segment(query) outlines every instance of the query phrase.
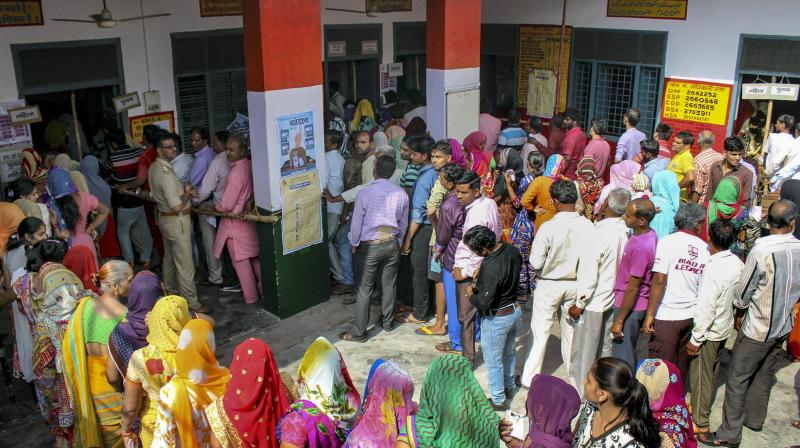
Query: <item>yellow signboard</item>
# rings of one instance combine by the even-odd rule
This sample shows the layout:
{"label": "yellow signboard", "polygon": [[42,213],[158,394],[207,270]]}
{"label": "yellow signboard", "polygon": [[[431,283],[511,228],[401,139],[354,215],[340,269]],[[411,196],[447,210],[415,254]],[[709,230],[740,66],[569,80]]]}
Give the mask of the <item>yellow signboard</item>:
{"label": "yellow signboard", "polygon": [[668,79],[664,92],[663,117],[669,119],[698,122],[713,125],[725,125],[727,122],[732,86],[696,81],[684,81],[673,79]]}
{"label": "yellow signboard", "polygon": [[386,13],[386,12],[405,11],[412,11],[412,0],[366,0],[366,11],[376,11]]}
{"label": "yellow signboard", "polygon": [[321,242],[322,240],[321,200],[319,180],[316,169],[298,174],[280,178],[280,188],[282,203],[282,216],[281,220],[283,253],[285,255]]}
{"label": "yellow signboard", "polygon": [[614,17],[661,19],[685,20],[687,12],[687,4],[688,0],[608,0],[607,5],[607,17]]}
{"label": "yellow signboard", "polygon": [[43,25],[42,5],[40,0],[20,0],[16,1],[0,0],[0,27],[20,26]]}
{"label": "yellow signboard", "polygon": [[[561,37],[561,27],[557,26],[531,25],[522,25],[520,29],[519,39],[517,89],[517,107],[526,107],[528,101],[529,75],[536,69],[549,70],[554,73],[558,72],[559,52]],[[562,112],[566,107],[568,88],[570,60],[572,37],[572,27],[566,27],[564,35],[564,43],[562,49],[560,76],[558,85],[559,89],[557,109]]]}
{"label": "yellow signboard", "polygon": [[228,16],[242,15],[243,5],[241,0],[199,0],[201,17]]}
{"label": "yellow signboard", "polygon": [[174,132],[175,126],[174,112],[170,111],[167,111],[129,117],[129,126],[131,135],[136,142],[143,143],[143,128],[148,125],[154,125],[170,132]]}

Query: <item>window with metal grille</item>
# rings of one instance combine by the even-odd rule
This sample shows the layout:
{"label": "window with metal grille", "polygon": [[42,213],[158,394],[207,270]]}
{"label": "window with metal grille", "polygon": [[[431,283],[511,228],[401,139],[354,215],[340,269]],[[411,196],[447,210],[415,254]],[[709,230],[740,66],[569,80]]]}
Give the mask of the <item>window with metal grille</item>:
{"label": "window with metal grille", "polygon": [[580,112],[586,123],[599,118],[607,120],[607,134],[612,140],[624,133],[623,115],[628,108],[635,107],[640,110],[641,116],[638,128],[647,135],[651,135],[656,124],[663,82],[663,68],[666,45],[666,33],[643,32],[623,30],[574,29],[575,42],[570,80],[569,104]]}
{"label": "window with metal grille", "polygon": [[247,102],[244,65],[243,38],[241,30],[228,30],[206,33],[177,33],[172,35],[173,65],[175,76],[179,129],[186,149],[192,127],[206,127],[212,133],[226,128],[235,117],[237,112],[247,115]]}

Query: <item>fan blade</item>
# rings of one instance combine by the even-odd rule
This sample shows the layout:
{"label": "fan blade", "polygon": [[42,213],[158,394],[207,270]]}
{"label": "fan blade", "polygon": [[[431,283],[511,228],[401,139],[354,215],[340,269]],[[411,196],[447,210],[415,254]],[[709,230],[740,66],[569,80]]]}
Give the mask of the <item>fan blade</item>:
{"label": "fan blade", "polygon": [[325,10],[344,12],[362,14],[366,14],[366,11],[354,10],[350,9],[332,8],[326,7]]}
{"label": "fan blade", "polygon": [[93,14],[89,16],[89,17],[96,22],[101,20],[102,18],[101,14]]}
{"label": "fan blade", "polygon": [[97,21],[90,20],[70,19],[54,18],[50,18],[51,21],[68,22],[86,23],[95,24],[96,22]]}
{"label": "fan blade", "polygon": [[170,16],[172,14],[170,13],[161,13],[163,14],[143,15],[145,16],[134,17],[122,19],[119,19],[116,21],[123,22],[138,20],[151,18],[160,17]]}

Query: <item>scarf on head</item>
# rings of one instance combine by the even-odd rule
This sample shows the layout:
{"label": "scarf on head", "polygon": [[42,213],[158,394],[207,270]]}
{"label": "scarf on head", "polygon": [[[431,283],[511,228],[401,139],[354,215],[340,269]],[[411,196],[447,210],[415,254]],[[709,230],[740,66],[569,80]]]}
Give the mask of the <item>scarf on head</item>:
{"label": "scarf on head", "polygon": [[597,178],[596,168],[596,164],[594,160],[591,156],[584,156],[579,162],[577,166],[577,181],[580,196],[586,207],[591,207],[596,203],[603,188],[603,181]]}
{"label": "scarf on head", "polygon": [[659,359],[646,359],[641,361],[636,373],[636,379],[645,386],[648,392],[649,403],[653,416],[659,423],[661,433],[669,438],[675,448],[697,448],[697,442],[694,433],[691,415],[689,414],[685,399],[685,390],[677,367],[670,362]]}
{"label": "scarf on head", "polygon": [[[107,182],[101,178],[99,174],[100,166],[98,159],[92,155],[87,155],[80,164],[80,170],[87,182],[89,193],[96,197],[101,203],[110,208],[111,206],[111,189]],[[105,230],[106,221],[98,229],[98,235],[102,236]]]}
{"label": "scarf on head", "polygon": [[227,444],[222,446],[233,446],[267,448],[277,448],[279,444],[276,434],[276,428],[281,418],[287,411],[290,404],[272,351],[268,345],[259,339],[250,338],[241,343],[235,350],[231,364],[231,378],[227,392],[206,410],[207,414],[216,413],[224,424],[219,427],[211,426],[218,440],[240,442]]}
{"label": "scarf on head", "polygon": [[372,136],[372,145],[375,150],[377,150],[382,147],[389,146],[389,141],[388,137],[385,133],[381,131],[376,131]]}
{"label": "scarf on head", "polygon": [[391,125],[385,132],[390,144],[394,151],[394,155],[397,168],[402,169],[404,167],[402,158],[401,157],[400,147],[405,136],[406,132],[403,128],[397,125]]}
{"label": "scarf on head", "polygon": [[663,170],[653,174],[651,191],[653,194],[650,198],[658,211],[650,226],[655,230],[659,238],[669,235],[675,231],[674,217],[680,205],[680,188],[678,184],[677,177],[674,172],[667,170]]}
{"label": "scarf on head", "polygon": [[9,239],[14,235],[16,235],[19,224],[26,218],[26,216],[22,209],[13,203],[7,202],[2,202],[0,206],[0,257],[5,254]]}
{"label": "scarf on head", "polygon": [[341,354],[332,343],[323,337],[319,337],[307,349],[299,365],[296,379],[301,401],[305,400],[312,403],[321,411],[336,421],[351,421],[356,412],[360,401],[359,395],[353,384]]}
{"label": "scarf on head", "polygon": [[58,226],[62,229],[68,230],[60,210],[55,200],[78,192],[77,188],[73,182],[68,171],[63,168],[56,166],[51,169],[48,174],[47,185],[47,189],[50,199],[50,207],[55,213]]}
{"label": "scarf on head", "polygon": [[481,177],[487,174],[490,169],[490,163],[483,151],[483,147],[486,143],[487,139],[486,135],[480,131],[476,131],[469,134],[463,141],[463,148],[468,152],[472,162],[470,169]]}
{"label": "scarf on head", "polygon": [[734,176],[726,176],[719,183],[715,192],[708,205],[708,223],[709,225],[718,219],[731,219],[736,217],[741,211],[741,204],[743,200],[741,181]]}
{"label": "scarf on head", "polygon": [[347,439],[346,445],[350,448],[394,448],[400,428],[405,424],[406,418],[416,412],[416,406],[412,399],[414,391],[413,381],[407,372],[395,363],[390,361],[377,360],[373,365],[373,374],[368,381],[363,405],[356,417],[354,427]]}
{"label": "scarf on head", "polygon": [[610,179],[608,184],[602,190],[599,200],[595,203],[594,214],[597,215],[611,191],[617,188],[623,188],[632,192],[633,176],[641,171],[641,165],[633,160],[626,160],[619,163],[612,165],[610,169]]}
{"label": "scarf on head", "polygon": [[565,159],[562,155],[558,154],[552,154],[547,160],[544,170],[543,175],[549,177],[554,181],[561,180],[561,173],[565,166]]}
{"label": "scarf on head", "polygon": [[580,397],[575,389],[563,380],[553,376],[537,374],[533,379],[527,397],[526,405],[528,416],[530,420],[529,437],[532,443],[529,448],[571,448],[573,439],[571,421],[577,414],[581,405]]}
{"label": "scarf on head", "polygon": [[644,192],[648,191],[649,186],[649,178],[645,175],[641,173],[634,174],[632,181],[632,192]]}
{"label": "scarf on head", "polygon": [[370,383],[374,375],[379,367],[386,362],[385,360],[378,358],[372,365],[367,378],[362,396],[361,407],[363,408],[365,402],[367,397]]}
{"label": "scarf on head", "polygon": [[375,127],[375,115],[370,101],[366,99],[363,99],[358,102],[352,122],[351,129],[353,131],[360,130],[369,131]]}
{"label": "scarf on head", "polygon": [[466,168],[468,162],[465,155],[463,148],[461,144],[458,140],[452,138],[448,140],[450,144],[451,148],[451,159],[450,163],[455,164],[463,168]]}
{"label": "scarf on head", "polygon": [[161,353],[176,353],[180,332],[191,318],[186,300],[179,296],[172,295],[166,296],[158,300],[146,318],[148,329],[148,333],[146,339],[147,343],[157,348]]}
{"label": "scarf on head", "polygon": [[40,364],[43,368],[51,359],[56,358],[56,368],[58,372],[62,372],[62,343],[67,322],[72,318],[80,301],[84,296],[84,290],[81,280],[72,272],[61,264],[49,262],[43,265],[34,277],[33,284],[33,290],[36,297],[39,310],[36,316],[37,324],[44,327],[44,331],[56,350],[49,359],[40,359],[34,364]]}
{"label": "scarf on head", "polygon": [[203,410],[213,401],[225,394],[230,380],[230,373],[227,368],[220,366],[214,354],[215,345],[213,328],[209,322],[199,319],[193,319],[188,322],[180,333],[175,356],[176,374],[170,381],[174,391],[172,402],[164,402],[162,397],[162,405],[170,408],[182,447],[195,447],[192,407]]}
{"label": "scarf on head", "polygon": [[26,148],[22,150],[21,172],[23,176],[29,178],[37,184],[44,184],[47,180],[47,171],[44,166],[42,159],[38,152],[32,148]]}
{"label": "scarf on head", "polygon": [[97,258],[94,252],[88,247],[84,245],[75,245],[68,250],[63,261],[64,266],[78,276],[81,280],[85,289],[99,294],[101,293],[92,280],[92,276],[98,272]]}
{"label": "scarf on head", "polygon": [[461,355],[445,355],[434,360],[428,369],[422,387],[418,412],[415,419],[415,430],[421,446],[435,448],[464,447],[486,447],[497,446],[499,439],[498,426],[500,419],[487,400],[482,388],[478,383],[472,371],[472,364]]}
{"label": "scarf on head", "polygon": [[[790,179],[783,182],[780,192],[780,198],[789,200],[800,206],[800,180],[794,179]],[[798,215],[796,219],[795,229],[793,235],[800,240],[800,208],[798,208]],[[745,194],[749,194],[747,191]]]}
{"label": "scarf on head", "polygon": [[151,271],[144,270],[138,273],[133,279],[129,288],[127,305],[128,309],[127,316],[127,320],[117,325],[122,334],[128,338],[137,349],[147,346],[147,341],[148,329],[145,321],[147,316],[163,293],[160,279]]}

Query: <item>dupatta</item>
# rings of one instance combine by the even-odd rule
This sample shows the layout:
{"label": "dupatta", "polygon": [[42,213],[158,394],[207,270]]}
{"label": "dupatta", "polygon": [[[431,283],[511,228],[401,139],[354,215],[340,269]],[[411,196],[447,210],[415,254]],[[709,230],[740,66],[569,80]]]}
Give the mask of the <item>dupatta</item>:
{"label": "dupatta", "polygon": [[571,422],[578,413],[581,405],[580,397],[574,387],[563,380],[553,376],[537,374],[533,379],[527,396],[526,407],[530,423],[528,439],[532,442],[529,448],[571,448],[573,440]]}
{"label": "dupatta", "polygon": [[312,403],[332,419],[338,421],[352,421],[360,402],[359,394],[354,386],[341,354],[332,343],[323,337],[319,337],[307,349],[299,365],[297,375],[297,385],[301,400],[305,400]]}
{"label": "dupatta", "polygon": [[674,364],[664,360],[651,358],[641,361],[636,372],[636,379],[644,385],[648,392],[649,403],[653,416],[660,425],[660,433],[668,437],[675,448],[697,448],[697,441],[694,434],[692,419],[685,401],[685,389],[678,370]]}
{"label": "dupatta", "polygon": [[125,377],[129,360],[135,351],[147,345],[148,328],[145,319],[147,315],[152,309],[163,292],[160,279],[152,272],[146,270],[138,273],[131,282],[128,293],[128,310],[126,318],[115,327],[110,337],[108,349],[111,357],[121,374]]}
{"label": "dupatta", "polygon": [[490,162],[483,151],[483,147],[486,143],[487,137],[482,131],[475,131],[468,135],[463,142],[463,148],[467,150],[472,161],[471,165],[469,168],[479,176],[482,177],[488,173],[490,168]]}

